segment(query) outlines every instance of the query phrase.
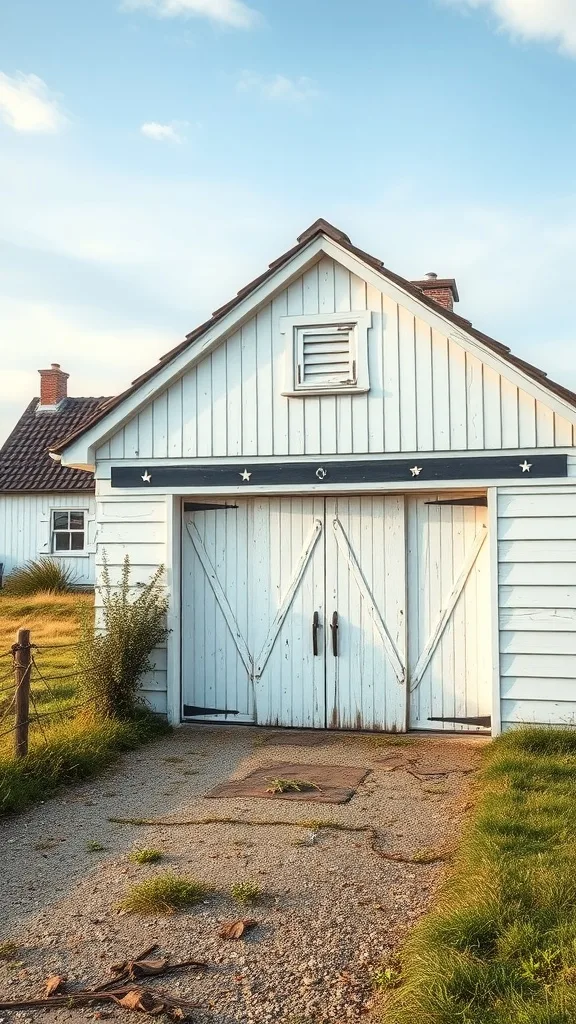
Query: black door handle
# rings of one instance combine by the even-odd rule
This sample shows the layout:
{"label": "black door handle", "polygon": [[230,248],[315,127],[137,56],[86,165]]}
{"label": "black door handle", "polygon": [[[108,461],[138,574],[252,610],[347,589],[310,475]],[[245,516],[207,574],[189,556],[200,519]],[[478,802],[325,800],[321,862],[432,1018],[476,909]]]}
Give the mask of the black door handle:
{"label": "black door handle", "polygon": [[318,656],[318,640],[319,618],[319,613],[315,610],[313,617],[312,635],[313,643],[313,652],[314,656]]}
{"label": "black door handle", "polygon": [[338,615],[337,611],[334,611],[331,622],[330,627],[332,634],[332,648],[334,657],[338,657]]}

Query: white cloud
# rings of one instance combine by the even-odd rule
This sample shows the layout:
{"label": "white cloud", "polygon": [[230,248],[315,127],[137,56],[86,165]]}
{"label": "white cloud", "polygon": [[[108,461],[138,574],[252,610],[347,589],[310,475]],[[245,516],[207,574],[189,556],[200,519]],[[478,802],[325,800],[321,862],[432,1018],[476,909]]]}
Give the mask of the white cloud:
{"label": "white cloud", "polygon": [[60,110],[56,99],[50,92],[45,82],[34,74],[17,73],[13,77],[0,71],[0,117],[5,123],[18,132],[32,132],[55,133],[65,126],[66,119]]}
{"label": "white cloud", "polygon": [[214,21],[236,28],[251,28],[259,19],[258,12],[240,0],[124,0],[123,10],[148,9],[162,17],[191,16],[205,17]]}
{"label": "white cloud", "polygon": [[501,28],[522,39],[544,41],[556,43],[560,51],[576,58],[576,0],[444,0],[452,5],[464,8],[485,8],[495,15]]}
{"label": "white cloud", "polygon": [[315,97],[319,93],[314,82],[304,75],[293,79],[281,74],[265,76],[247,71],[243,71],[236,86],[240,92],[256,92],[267,99],[292,102],[301,101]]}
{"label": "white cloud", "polygon": [[165,141],[180,144],[185,141],[182,129],[186,127],[187,122],[172,122],[168,124],[164,124],[157,122],[146,122],[141,125],[140,131],[146,137],[160,142]]}

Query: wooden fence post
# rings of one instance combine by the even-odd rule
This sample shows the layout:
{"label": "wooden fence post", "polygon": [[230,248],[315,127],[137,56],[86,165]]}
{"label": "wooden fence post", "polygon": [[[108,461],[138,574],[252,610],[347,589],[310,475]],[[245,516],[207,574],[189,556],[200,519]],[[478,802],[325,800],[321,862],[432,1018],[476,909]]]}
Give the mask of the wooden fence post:
{"label": "wooden fence post", "polygon": [[16,688],[15,697],[16,721],[15,726],[15,754],[16,760],[25,757],[28,752],[29,711],[30,697],[31,656],[30,635],[30,629],[19,629],[14,649],[15,683]]}

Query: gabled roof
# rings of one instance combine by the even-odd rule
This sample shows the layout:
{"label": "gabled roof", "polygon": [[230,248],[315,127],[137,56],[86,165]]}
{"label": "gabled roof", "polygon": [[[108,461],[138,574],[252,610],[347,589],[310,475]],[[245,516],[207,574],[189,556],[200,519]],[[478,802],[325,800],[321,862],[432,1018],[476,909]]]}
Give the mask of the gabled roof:
{"label": "gabled roof", "polygon": [[64,467],[48,455],[49,447],[58,437],[81,429],[83,424],[97,413],[105,398],[68,397],[53,411],[36,412],[40,400],[34,397],[0,450],[0,492],[28,491],[90,491],[94,489],[94,479],[91,473]]}
{"label": "gabled roof", "polygon": [[58,442],[51,449],[56,453],[60,453],[87,430],[96,424],[157,373],[164,366],[179,355],[208,330],[213,327],[261,285],[268,280],[319,236],[327,237],[380,274],[385,279],[396,285],[423,304],[474,338],[512,366],[519,369],[551,393],[556,395],[576,408],[576,393],[549,379],[546,372],[525,361],[511,352],[510,348],[473,327],[470,321],[447,309],[423,293],[421,289],[427,282],[411,282],[386,268],[380,259],[360,249],[352,243],[348,235],[321,217],[297,237],[297,244],[271,263],[265,272],[242,288],[233,299],[213,312],[212,317],[189,333],[180,343],[161,357],[158,363],[134,380],[131,386],[122,393],[106,402],[85,423],[66,434],[62,433]]}

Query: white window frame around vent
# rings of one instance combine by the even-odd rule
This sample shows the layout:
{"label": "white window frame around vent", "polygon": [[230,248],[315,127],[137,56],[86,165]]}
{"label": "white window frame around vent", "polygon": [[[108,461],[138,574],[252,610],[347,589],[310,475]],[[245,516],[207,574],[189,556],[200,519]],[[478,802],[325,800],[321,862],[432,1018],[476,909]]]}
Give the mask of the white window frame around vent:
{"label": "white window frame around vent", "polygon": [[[368,331],[372,324],[372,311],[352,311],[350,312],[285,316],[280,318],[280,332],[287,336],[288,343],[286,347],[286,389],[281,394],[290,397],[301,397],[313,395],[366,393],[369,389],[368,360]],[[304,361],[304,345],[307,334],[336,333],[347,326],[348,330],[344,335],[349,341],[349,371],[342,379],[338,379],[338,375],[321,383],[305,380],[303,371]]]}

